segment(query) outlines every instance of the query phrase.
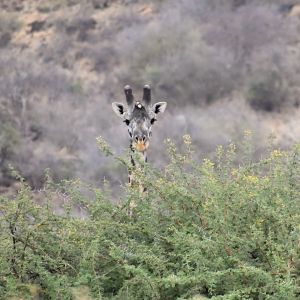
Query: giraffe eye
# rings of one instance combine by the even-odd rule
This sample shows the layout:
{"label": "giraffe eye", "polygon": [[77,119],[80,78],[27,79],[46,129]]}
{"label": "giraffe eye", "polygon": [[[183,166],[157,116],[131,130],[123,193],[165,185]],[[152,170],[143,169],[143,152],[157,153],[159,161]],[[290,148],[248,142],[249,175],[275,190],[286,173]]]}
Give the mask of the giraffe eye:
{"label": "giraffe eye", "polygon": [[157,119],[153,118],[150,120],[151,125],[153,125],[156,120]]}
{"label": "giraffe eye", "polygon": [[131,122],[127,119],[123,121],[126,122],[124,123],[128,126],[130,123]]}

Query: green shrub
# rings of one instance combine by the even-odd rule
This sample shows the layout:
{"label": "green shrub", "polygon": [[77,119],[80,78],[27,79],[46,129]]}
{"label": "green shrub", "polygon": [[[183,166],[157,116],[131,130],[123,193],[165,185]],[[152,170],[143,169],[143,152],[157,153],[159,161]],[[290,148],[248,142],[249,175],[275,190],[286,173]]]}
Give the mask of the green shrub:
{"label": "green shrub", "polygon": [[[201,164],[192,160],[193,149],[189,137],[185,137],[186,150],[182,153],[178,152],[172,143],[168,142],[170,164],[161,172],[145,165],[143,169],[135,171],[135,178],[139,178],[147,189],[146,193],[141,194],[139,184],[126,188],[121,203],[113,204],[108,188],[97,189],[75,182],[63,182],[60,186],[54,185],[48,178],[45,191],[39,199],[21,179],[23,186],[14,199],[0,198],[0,294],[4,297],[31,292],[29,287],[35,286],[43,299],[71,299],[76,291],[81,288],[96,299],[203,299],[282,299],[287,300],[300,299],[299,283],[300,191],[299,181],[300,171],[300,148],[298,144],[290,151],[273,150],[263,159],[255,163],[246,161],[238,167],[235,162],[237,147],[232,144],[227,149],[217,148],[215,162],[205,159]],[[54,213],[52,204],[60,198],[64,200],[63,213]],[[111,151],[99,140],[100,144],[107,155],[112,155]],[[80,209],[85,214],[81,217],[74,217],[74,211]],[[122,163],[128,164],[123,158],[118,158]],[[127,213],[131,208],[132,216]]]}

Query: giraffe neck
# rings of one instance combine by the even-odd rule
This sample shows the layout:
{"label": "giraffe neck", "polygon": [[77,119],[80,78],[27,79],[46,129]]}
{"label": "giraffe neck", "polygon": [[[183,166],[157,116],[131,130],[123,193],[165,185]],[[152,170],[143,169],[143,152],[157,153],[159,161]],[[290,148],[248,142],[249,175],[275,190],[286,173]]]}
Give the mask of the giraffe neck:
{"label": "giraffe neck", "polygon": [[[131,143],[130,145],[131,155],[131,163],[133,167],[135,167],[137,163],[136,163],[134,159],[134,155],[132,155],[136,152],[133,147]],[[142,161],[145,163],[147,162],[147,150],[143,152],[138,152]]]}
{"label": "giraffe neck", "polygon": [[[135,151],[133,147],[132,148],[132,144],[130,144],[131,156],[131,164],[133,168],[136,168],[139,163],[140,162],[135,161],[134,156]],[[147,151],[143,151],[145,152],[138,152],[140,156],[142,161],[145,163],[147,162]],[[133,176],[130,170],[128,176],[129,180],[129,184],[132,184],[134,180]]]}

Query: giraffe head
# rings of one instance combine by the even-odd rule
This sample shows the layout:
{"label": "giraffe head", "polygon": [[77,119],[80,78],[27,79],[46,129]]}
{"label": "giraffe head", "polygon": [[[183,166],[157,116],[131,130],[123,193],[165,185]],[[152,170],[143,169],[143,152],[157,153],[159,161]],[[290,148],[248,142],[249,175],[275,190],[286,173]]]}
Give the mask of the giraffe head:
{"label": "giraffe head", "polygon": [[123,119],[123,121],[127,126],[131,144],[132,148],[140,152],[145,152],[149,146],[150,138],[152,134],[152,126],[155,122],[159,113],[163,113],[165,111],[167,104],[166,102],[158,102],[152,105],[151,102],[151,90],[149,85],[145,85],[143,92],[143,97],[141,101],[135,101],[134,98],[131,87],[128,84],[124,89],[127,104],[127,108],[121,103],[116,102],[112,103],[112,107],[114,111],[117,115]]}

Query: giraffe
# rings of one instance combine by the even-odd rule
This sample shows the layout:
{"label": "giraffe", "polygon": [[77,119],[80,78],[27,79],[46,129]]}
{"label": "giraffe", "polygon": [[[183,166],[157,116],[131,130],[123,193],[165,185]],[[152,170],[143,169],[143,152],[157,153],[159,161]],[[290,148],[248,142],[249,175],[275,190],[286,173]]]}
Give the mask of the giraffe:
{"label": "giraffe", "polygon": [[[151,90],[149,85],[145,85],[143,91],[143,97],[141,101],[135,101],[131,87],[127,84],[124,89],[127,105],[127,109],[122,103],[116,102],[112,102],[112,107],[117,116],[122,118],[127,127],[130,141],[131,161],[132,167],[135,168],[137,163],[134,158],[134,152],[140,154],[143,162],[147,162],[147,150],[149,146],[152,133],[152,126],[156,121],[159,114],[165,111],[167,104],[166,102],[158,102],[152,105],[151,102]],[[134,180],[130,171],[128,177],[130,186]]]}

